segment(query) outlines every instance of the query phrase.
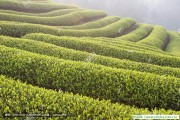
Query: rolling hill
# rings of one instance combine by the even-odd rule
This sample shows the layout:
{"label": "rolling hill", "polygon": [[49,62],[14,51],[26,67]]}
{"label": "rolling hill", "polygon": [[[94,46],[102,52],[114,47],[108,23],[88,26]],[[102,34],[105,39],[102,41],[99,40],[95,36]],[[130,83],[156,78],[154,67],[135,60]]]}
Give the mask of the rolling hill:
{"label": "rolling hill", "polygon": [[57,120],[61,119],[94,120],[111,120],[132,119],[133,115],[149,114],[160,115],[180,115],[180,33],[174,31],[170,31],[161,26],[142,23],[137,23],[133,18],[124,18],[117,16],[108,16],[105,12],[97,10],[91,10],[72,5],[64,5],[55,3],[50,0],[32,0],[28,1],[18,0],[0,0],[0,93],[0,119],[46,119]]}

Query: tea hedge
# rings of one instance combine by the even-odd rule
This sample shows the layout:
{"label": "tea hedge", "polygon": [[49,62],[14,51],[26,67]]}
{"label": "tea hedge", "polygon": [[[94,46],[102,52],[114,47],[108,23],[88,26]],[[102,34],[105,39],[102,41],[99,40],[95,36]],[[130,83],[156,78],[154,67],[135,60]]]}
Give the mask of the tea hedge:
{"label": "tea hedge", "polygon": [[[131,52],[138,51],[143,52],[147,52],[152,54],[156,54],[168,56],[173,56],[175,55],[166,52],[160,49],[155,48],[150,46],[143,46],[145,45],[141,46],[143,45],[134,44],[131,42],[127,42],[119,39],[118,41],[111,39],[107,38],[101,39],[103,38],[88,38],[88,40],[94,41],[102,44],[109,45],[120,48],[127,49]],[[82,37],[81,39],[87,39],[86,37]]]}
{"label": "tea hedge", "polygon": [[[127,48],[131,51],[135,50],[148,51],[149,51],[155,54],[157,53],[164,54],[168,55],[173,56],[173,55],[162,50],[156,47],[151,46],[142,44],[135,44],[131,42],[127,41],[121,40],[119,36],[119,39],[113,38],[97,37],[99,38],[95,37],[97,38],[85,37],[81,37],[81,39],[88,39],[92,41],[96,41],[97,43],[97,41],[103,43],[107,45],[107,44],[119,47],[123,47],[122,46]],[[123,34],[122,38],[124,36]],[[132,33],[127,33],[130,34]]]}
{"label": "tea hedge", "polygon": [[[70,119],[92,119],[96,120],[103,119],[132,119],[132,115],[137,114],[180,114],[180,90],[180,57],[162,51],[161,48],[169,37],[174,40],[174,36],[171,36],[163,27],[140,24],[136,24],[135,20],[126,18],[121,19],[117,17],[110,17],[102,18],[107,15],[103,12],[99,12],[81,9],[75,6],[65,5],[61,5],[54,3],[50,0],[31,0],[27,6],[26,1],[14,0],[0,0],[0,20],[8,20],[6,21],[0,21],[0,120],[1,119],[21,119],[20,117],[5,117],[4,114],[9,113],[27,113],[31,114],[35,113],[46,114],[61,114],[61,117],[23,117],[22,119]],[[21,38],[14,38],[1,35],[6,35],[16,37],[25,37]],[[28,34],[30,33],[39,33],[37,34]],[[7,77],[1,75],[2,74],[6,75]],[[90,53],[93,52],[98,54]]]}
{"label": "tea hedge", "polygon": [[46,33],[61,36],[65,36],[63,35],[69,36],[73,36],[80,37],[84,36],[97,37],[103,37],[101,36],[108,37],[113,37],[118,34],[120,34],[121,33],[117,30],[120,28],[122,29],[122,32],[132,26],[136,22],[132,19],[124,18],[120,20],[107,26],[100,28],[96,29],[84,30],[72,30],[60,29],[56,27],[50,26],[41,25],[35,24],[22,23],[14,22],[10,22],[4,21],[0,22],[1,31],[0,34],[3,35],[11,36],[16,37],[20,37],[28,33]]}
{"label": "tea hedge", "polygon": [[[20,37],[28,33],[44,33],[58,35],[67,35],[65,34],[72,36],[81,36],[81,39],[83,35],[86,36],[90,36],[90,35],[83,33],[82,29],[80,32],[76,30],[75,32],[73,29],[74,34],[71,34],[72,32],[63,29],[59,29],[55,27],[52,27],[43,25],[33,24],[25,23],[11,22],[4,21],[0,22],[0,29],[1,27],[0,34],[3,35],[4,35],[16,37]],[[115,37],[114,39],[106,38],[88,38],[89,39],[97,41],[102,41],[108,43],[113,43],[113,45],[121,44],[119,45],[129,46],[134,48],[138,48],[143,50],[147,50],[156,51],[160,53],[164,53],[163,51],[157,48],[152,47],[148,46],[135,44],[127,41],[123,41],[119,39],[115,40]],[[107,27],[106,34],[103,35],[103,34],[100,36],[106,36],[110,35],[109,32],[110,31]],[[117,28],[114,29],[115,33],[116,34],[120,32],[116,29],[120,29],[118,28]],[[99,33],[99,31],[98,31],[94,33]],[[67,31],[66,32],[66,33],[63,32]],[[85,39],[87,39],[87,38],[83,38]],[[79,33],[81,32],[82,34]],[[101,34],[96,34],[99,35]],[[91,30],[93,30],[92,28]],[[131,34],[130,32],[129,34]],[[75,34],[76,33],[78,34]]]}
{"label": "tea hedge", "polygon": [[[109,38],[93,38],[81,37],[80,39],[88,40],[97,42],[101,44],[110,45],[115,47],[127,49],[132,52],[136,51],[152,53],[153,54],[158,54],[168,56],[173,56],[175,55],[166,52],[160,49],[149,46],[141,46],[143,45],[134,44],[131,42],[127,42],[120,39],[116,40]],[[73,39],[72,36],[71,39]],[[131,34],[130,32],[129,34]]]}
{"label": "tea hedge", "polygon": [[130,50],[126,49],[119,48],[112,46],[108,45],[100,44],[97,42],[92,41],[87,39],[88,40],[82,39],[84,40],[76,38],[72,39],[69,37],[60,37],[52,35],[46,34],[40,34],[35,33],[24,36],[24,38],[37,40],[57,45],[63,47],[65,47],[78,50],[90,52],[94,52],[100,55],[108,56],[121,59],[125,59],[132,60],[138,62],[142,62],[154,64],[162,66],[168,66],[178,68],[180,68],[180,58],[178,57],[161,55],[159,54],[154,54],[146,52],[147,53],[137,51],[131,52]]}
{"label": "tea hedge", "polygon": [[[78,8],[78,7],[70,5],[65,5],[54,3],[43,3],[45,2],[41,3],[31,2],[29,6],[28,7],[24,6],[27,4],[23,4],[23,2],[21,1],[4,0],[0,0],[0,9],[8,10],[12,10],[16,11],[25,12],[40,13],[54,11],[52,10],[65,9],[71,9]],[[25,2],[27,1],[23,1]]]}
{"label": "tea hedge", "polygon": [[59,16],[74,12],[75,11],[79,11],[83,9],[61,9],[59,10],[55,10],[50,12],[42,13],[37,13],[39,14],[35,13],[32,13],[20,12],[9,10],[0,10],[1,13],[6,13],[20,15],[36,16],[47,17]]}
{"label": "tea hedge", "polygon": [[139,107],[152,108],[162,108],[169,109],[180,110],[180,107],[177,107],[179,103],[179,95],[180,79],[168,76],[167,77],[158,75],[152,74],[121,69],[117,69],[88,63],[88,65],[82,62],[77,62],[60,59],[54,57],[50,57],[32,53],[12,48],[9,48],[4,46],[0,46],[0,73],[16,79],[20,79],[25,82],[42,87],[53,89],[59,89],[70,92],[77,93],[95,98],[104,99],[109,99],[115,102],[123,103],[131,105],[135,105]]}
{"label": "tea hedge", "polygon": [[177,33],[172,31],[168,31],[168,34],[170,38],[170,42],[167,47],[166,52],[168,52],[178,56],[180,56],[180,35],[179,37]]}
{"label": "tea hedge", "polygon": [[[131,32],[125,35],[111,39],[112,38],[103,38],[105,37],[97,38],[91,38],[89,39],[94,39],[96,41],[100,41],[105,43],[106,44],[112,44],[114,46],[119,46],[123,45],[128,47],[129,46],[131,47],[140,49],[144,51],[145,50],[149,50],[153,52],[156,52],[170,55],[172,55],[165,52],[158,48],[152,46],[146,45],[143,44],[143,46],[141,45],[135,44],[127,41],[138,41],[142,39],[143,38],[147,37],[151,32],[153,28],[153,26],[151,25],[142,24],[138,24],[139,27],[135,30],[134,30]],[[126,40],[124,41],[121,40]]]}
{"label": "tea hedge", "polygon": [[33,24],[25,23],[15,22],[1,21],[0,24],[0,29],[1,27],[0,34],[3,35],[4,35],[16,37],[20,37],[28,33],[40,33],[38,32],[50,34],[56,34],[57,36],[58,32],[58,29],[56,27],[44,26],[46,25]]}
{"label": "tea hedge", "polygon": [[55,10],[50,12],[35,14],[31,14],[35,16],[48,17],[59,16],[71,13],[77,11],[81,11],[84,9],[61,9],[59,10]]}
{"label": "tea hedge", "polygon": [[151,25],[143,24],[141,25],[137,28],[137,29],[126,35],[122,36],[118,38],[115,38],[118,40],[119,39],[132,42],[136,42],[142,39],[147,37],[151,32],[153,29],[153,27]]}
{"label": "tea hedge", "polygon": [[[41,116],[36,118],[59,120],[60,119],[94,119],[92,120],[101,119],[132,119],[133,114],[134,115],[143,114],[157,114],[176,115],[180,114],[180,112],[176,111],[160,109],[160,110],[155,109],[151,111],[150,111],[146,109],[140,109],[121,104],[115,103],[117,104],[113,104],[109,101],[101,100],[97,100],[87,97],[79,95],[74,95],[71,93],[64,92],[62,91],[58,91],[48,90],[43,88],[39,88],[31,85],[26,84],[16,80],[11,79],[1,75],[0,78],[0,93],[1,91],[0,98],[1,103],[0,112],[0,118],[3,119],[20,119],[18,118],[24,119],[28,117],[14,117],[10,115],[17,114],[25,114],[28,116],[28,114],[36,113],[37,116],[37,114],[41,114]],[[57,116],[52,117],[53,115],[58,114],[63,116],[59,117],[55,117]],[[46,116],[48,113],[50,117],[41,117],[46,114]],[[5,117],[5,114],[9,114],[11,117]]]}
{"label": "tea hedge", "polygon": [[73,26],[68,26],[67,27],[65,26],[60,28],[67,29],[78,29],[76,30],[85,29],[93,29],[107,26],[108,25],[118,21],[119,19],[120,21],[120,17],[114,16],[110,16],[103,18],[99,20],[93,22],[89,22],[81,25]]}
{"label": "tea hedge", "polygon": [[5,13],[0,13],[0,20],[9,21],[24,22],[29,23],[40,24],[56,26],[67,26],[79,24],[82,21],[88,21],[89,19],[93,19],[97,17],[104,17],[107,15],[104,12],[95,10],[85,10],[81,11],[77,11],[67,14],[61,16],[49,17],[42,17],[32,16],[24,15],[20,15]]}
{"label": "tea hedge", "polygon": [[102,56],[81,51],[77,51],[72,49],[68,49],[63,47],[59,47],[51,44],[45,43],[38,41],[31,40],[25,39],[20,39],[2,36],[0,36],[0,45],[4,45],[8,47],[12,47],[28,51],[32,52],[60,58],[78,61],[86,61],[88,62],[87,58],[91,57],[92,61],[88,61],[91,62],[92,62],[96,64],[99,64],[111,67],[120,68],[145,72],[155,73],[156,74],[168,76],[168,75],[171,76],[179,77],[180,79],[180,69],[173,68],[167,67],[162,67],[160,66],[143,63],[130,61],[126,60],[122,60],[109,57]]}
{"label": "tea hedge", "polygon": [[[60,30],[58,35],[62,36],[66,35],[64,36],[71,36],[80,37],[84,36],[93,37],[113,37],[121,33],[127,29],[128,29],[135,24],[135,20],[128,18],[123,18],[118,21],[114,23],[113,23],[101,28],[85,30],[68,30],[64,29]],[[121,28],[121,31],[118,31],[119,28]]]}
{"label": "tea hedge", "polygon": [[[10,22],[11,23],[6,22],[2,22],[0,26],[1,26],[2,29],[1,34],[6,35],[12,36],[19,37],[27,33],[32,32],[41,32],[45,33],[54,34],[76,36],[88,36],[86,35],[93,36],[112,36],[119,33],[117,29],[119,28],[115,28],[111,25],[108,26],[111,26],[115,29],[114,30],[115,33],[111,33],[113,30],[108,29],[108,27],[105,30],[104,28],[104,32],[106,32],[106,35],[98,33],[100,32],[98,31],[103,31],[103,29],[90,30],[80,31],[65,30],[61,29],[58,30],[57,28],[44,26],[29,24],[21,24],[21,26],[20,27],[20,23],[14,23],[14,24]],[[142,51],[143,50],[138,48],[142,48],[142,45],[137,45],[131,44],[130,48],[129,45],[126,44],[122,41],[121,44],[117,44],[117,42],[114,42],[116,44],[113,44],[113,40],[110,39],[112,42],[104,43],[107,44],[112,44],[114,47],[115,46],[122,47],[122,46],[128,49],[134,50],[138,50]],[[125,23],[125,20],[116,23],[117,26],[114,27],[118,27],[118,23],[120,27],[121,26]],[[162,54],[166,53],[159,50],[156,52],[164,53]],[[110,40],[106,38],[107,39],[102,39],[101,41]],[[151,49],[146,47],[145,49]],[[112,31],[111,32],[107,32],[110,31]],[[97,40],[100,41],[99,39]],[[131,34],[130,32],[129,34]],[[126,22],[127,24],[127,21]],[[11,29],[8,29],[9,28]],[[35,29],[32,29],[33,28]],[[81,33],[83,34],[80,34]],[[17,35],[19,36],[16,36]],[[123,42],[123,45],[122,43]]]}
{"label": "tea hedge", "polygon": [[166,38],[167,36],[167,32],[165,28],[160,26],[155,26],[153,30],[149,36],[144,39],[143,39],[137,43],[140,43],[145,44],[153,46],[160,48],[162,48],[163,42]]}

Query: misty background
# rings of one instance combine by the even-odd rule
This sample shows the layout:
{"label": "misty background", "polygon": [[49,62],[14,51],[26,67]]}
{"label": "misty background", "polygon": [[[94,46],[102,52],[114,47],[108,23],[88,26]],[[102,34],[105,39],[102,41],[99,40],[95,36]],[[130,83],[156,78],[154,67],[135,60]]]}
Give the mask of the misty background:
{"label": "misty background", "polygon": [[123,17],[128,17],[136,19],[136,21],[143,23],[157,24],[165,27],[170,30],[174,30],[176,31],[180,30],[180,0],[53,0],[56,2],[63,4],[71,4],[79,6],[83,8],[87,8],[92,9],[101,10],[105,11],[108,15],[113,15]]}

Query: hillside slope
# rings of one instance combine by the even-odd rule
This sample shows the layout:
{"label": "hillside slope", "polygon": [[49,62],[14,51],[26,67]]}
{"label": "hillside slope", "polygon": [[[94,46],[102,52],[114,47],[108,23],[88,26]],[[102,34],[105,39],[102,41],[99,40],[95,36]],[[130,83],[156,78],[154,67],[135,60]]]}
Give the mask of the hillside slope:
{"label": "hillside slope", "polygon": [[[0,0],[0,76],[0,119],[18,119],[18,117],[29,118],[29,114],[39,115],[38,119],[96,119],[107,119],[111,120],[116,119],[132,119],[133,115],[148,114],[180,115],[180,109],[180,37],[179,33],[173,31],[169,31],[162,26],[138,23],[134,19],[128,18],[123,18],[116,16],[108,16],[103,11],[83,9],[72,5],[63,5],[54,3],[50,0],[35,0],[22,2],[21,0]],[[26,116],[17,116],[22,114]],[[59,117],[53,115],[59,114]]]}

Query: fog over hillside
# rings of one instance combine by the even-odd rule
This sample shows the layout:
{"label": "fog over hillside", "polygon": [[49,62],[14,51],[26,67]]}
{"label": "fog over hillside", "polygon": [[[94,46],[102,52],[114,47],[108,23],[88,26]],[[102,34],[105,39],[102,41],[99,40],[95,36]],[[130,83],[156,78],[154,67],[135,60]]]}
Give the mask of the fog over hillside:
{"label": "fog over hillside", "polygon": [[158,24],[163,26],[171,30],[175,30],[177,31],[180,27],[180,12],[179,14],[180,8],[180,0],[54,0],[54,1],[65,4],[72,4],[80,6],[80,7],[94,9],[103,10],[110,15],[115,15],[123,17],[130,17],[135,19],[139,22],[143,22],[147,23]]}

